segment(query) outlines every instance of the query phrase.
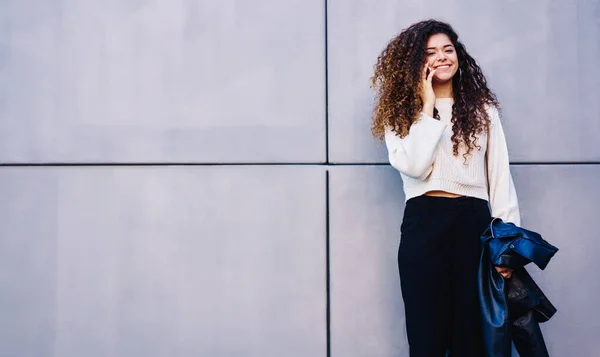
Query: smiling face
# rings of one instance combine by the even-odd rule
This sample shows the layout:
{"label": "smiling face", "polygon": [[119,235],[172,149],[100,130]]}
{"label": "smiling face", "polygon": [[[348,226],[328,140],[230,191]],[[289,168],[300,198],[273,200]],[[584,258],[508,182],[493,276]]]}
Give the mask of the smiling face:
{"label": "smiling face", "polygon": [[458,59],[455,48],[447,34],[439,33],[429,37],[426,47],[426,61],[429,67],[436,70],[433,80],[439,83],[449,82],[458,70]]}

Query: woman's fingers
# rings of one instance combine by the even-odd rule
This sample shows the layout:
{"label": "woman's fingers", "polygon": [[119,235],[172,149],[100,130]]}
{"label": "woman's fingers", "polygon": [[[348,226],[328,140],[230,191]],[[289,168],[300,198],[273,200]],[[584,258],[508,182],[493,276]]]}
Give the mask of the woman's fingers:
{"label": "woman's fingers", "polygon": [[430,68],[430,69],[429,75],[427,79],[431,84],[433,76],[436,70],[437,69],[432,69]]}

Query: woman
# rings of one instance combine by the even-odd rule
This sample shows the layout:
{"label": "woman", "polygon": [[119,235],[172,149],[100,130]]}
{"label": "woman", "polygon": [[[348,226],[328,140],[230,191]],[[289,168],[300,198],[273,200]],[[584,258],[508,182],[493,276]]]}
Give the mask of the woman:
{"label": "woman", "polygon": [[[398,258],[403,300],[405,305],[406,325],[411,357],[445,357],[447,349],[452,357],[482,356],[482,342],[477,291],[477,273],[480,251],[480,237],[493,216],[520,225],[520,219],[517,198],[509,167],[507,147],[499,116],[499,103],[487,85],[485,77],[476,62],[468,53],[451,26],[442,22],[430,20],[414,24],[391,40],[378,58],[372,80],[377,96],[371,129],[375,137],[385,140],[391,165],[401,173],[406,200]],[[512,272],[504,268],[496,268],[507,279]]]}

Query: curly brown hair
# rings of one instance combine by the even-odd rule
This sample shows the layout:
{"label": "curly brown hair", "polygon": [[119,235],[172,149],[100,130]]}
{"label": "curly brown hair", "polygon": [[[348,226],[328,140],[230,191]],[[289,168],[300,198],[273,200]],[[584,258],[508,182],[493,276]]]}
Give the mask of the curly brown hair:
{"label": "curly brown hair", "polygon": [[[454,155],[458,155],[461,142],[466,146],[465,161],[475,147],[479,149],[477,134],[489,131],[490,119],[485,106],[493,106],[500,110],[497,98],[488,87],[482,71],[472,56],[468,54],[465,47],[458,39],[458,35],[449,24],[435,20],[426,20],[412,25],[393,38],[378,57],[370,84],[376,93],[376,99],[371,126],[372,135],[383,141],[386,126],[391,127],[394,132],[402,138],[408,135],[410,126],[417,120],[422,110],[423,104],[420,94],[422,89],[422,71],[426,62],[426,45],[430,36],[441,33],[447,35],[456,49],[461,74],[457,73],[452,80],[454,99],[452,114],[453,133],[452,138]],[[439,119],[439,113],[434,109],[434,116]]]}

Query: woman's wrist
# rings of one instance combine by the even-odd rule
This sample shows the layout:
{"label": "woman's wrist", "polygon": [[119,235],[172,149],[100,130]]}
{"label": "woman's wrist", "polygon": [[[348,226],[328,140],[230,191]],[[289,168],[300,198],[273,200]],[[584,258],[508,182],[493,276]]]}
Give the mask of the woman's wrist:
{"label": "woman's wrist", "polygon": [[422,111],[427,115],[431,117],[433,117],[434,109],[434,103],[424,103]]}

